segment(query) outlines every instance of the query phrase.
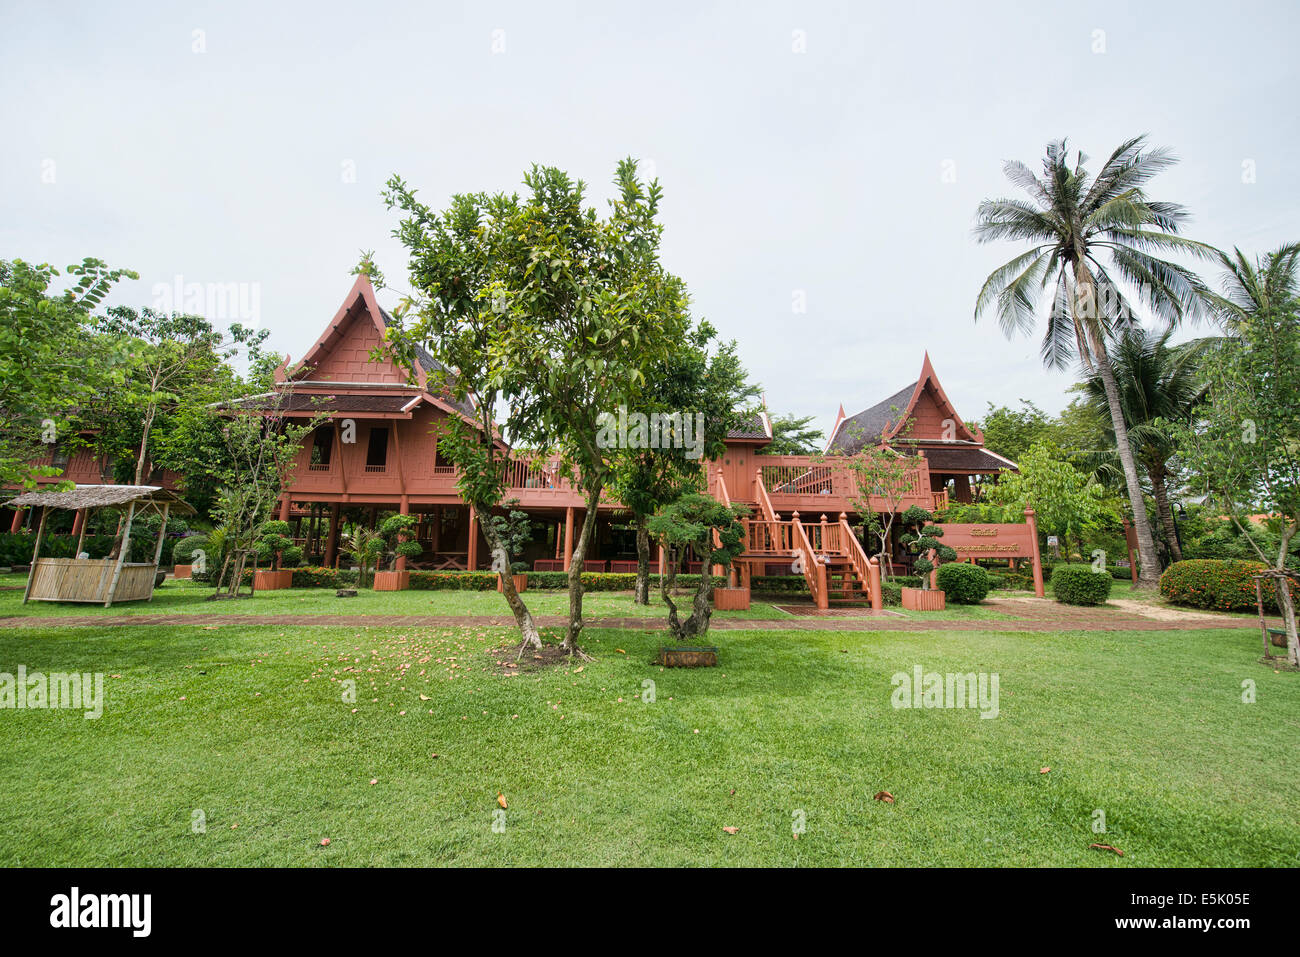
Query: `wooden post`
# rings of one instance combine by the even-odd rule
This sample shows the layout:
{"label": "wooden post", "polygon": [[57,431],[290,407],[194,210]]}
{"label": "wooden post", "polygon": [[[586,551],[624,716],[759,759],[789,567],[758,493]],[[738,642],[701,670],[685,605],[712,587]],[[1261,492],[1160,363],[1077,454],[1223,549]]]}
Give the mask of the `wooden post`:
{"label": "wooden post", "polygon": [[563,526],[558,520],[554,524],[554,538],[555,542],[554,555],[554,560],[560,560],[562,557],[563,541]]}
{"label": "wooden post", "polygon": [[10,532],[15,533],[19,532],[22,527],[24,516],[24,507],[15,507],[13,517],[11,521]]}
{"label": "wooden post", "polygon": [[122,533],[121,545],[118,552],[118,557],[103,607],[111,606],[125,561],[129,550],[130,541],[129,537],[135,510],[135,502],[133,501],[129,504],[127,514]]}
{"label": "wooden post", "polygon": [[440,547],[440,530],[442,522],[443,507],[440,505],[435,507],[434,511],[433,528],[431,534],[431,549],[435,557]]}
{"label": "wooden post", "polygon": [[[154,554],[154,560],[155,579],[156,577],[156,572],[160,563],[165,537],[166,523],[167,525],[170,503],[165,502],[162,511],[160,528]],[[149,598],[146,600],[152,602],[153,593],[154,589],[151,583]]]}
{"label": "wooden post", "polygon": [[1027,507],[1024,512],[1029,529],[1032,546],[1033,574],[1034,587],[1036,596],[1040,598],[1045,597],[1043,574],[1035,514],[1035,510]]}
{"label": "wooden post", "polygon": [[86,532],[87,520],[88,517],[86,508],[78,511],[78,519],[79,525],[77,546],[74,554],[74,558],[79,556],[83,549],[84,540]]}
{"label": "wooden post", "polygon": [[281,496],[280,505],[280,509],[279,520],[286,522],[290,521],[291,502],[290,495],[286,492]]}
{"label": "wooden post", "polygon": [[666,574],[666,557],[664,548],[662,544],[656,545],[657,551],[658,574],[662,577]]}
{"label": "wooden post", "polygon": [[470,571],[476,570],[477,566],[478,517],[473,506],[469,506],[469,521],[467,555],[467,566]]}
{"label": "wooden post", "polygon": [[37,569],[37,560],[49,510],[49,506],[44,506],[42,509],[34,547],[29,575],[24,594],[24,605],[28,601]]}
{"label": "wooden post", "polygon": [[873,612],[883,610],[882,580],[879,560],[875,555],[868,559],[868,570],[870,601]]}
{"label": "wooden post", "polygon": [[329,530],[323,562],[326,567],[332,567],[337,557],[337,546],[341,513],[341,507],[339,503],[333,503],[331,507]]}
{"label": "wooden post", "polygon": [[[399,508],[399,514],[404,515],[410,515],[410,510],[409,501],[407,496],[403,494]],[[406,557],[398,554],[395,567],[397,571],[406,571],[407,561]],[[399,535],[399,542],[405,542],[408,536],[404,532]]]}
{"label": "wooden post", "polygon": [[563,570],[567,572],[570,568],[572,559],[573,545],[574,508],[570,506],[566,508],[564,549],[563,556]]}

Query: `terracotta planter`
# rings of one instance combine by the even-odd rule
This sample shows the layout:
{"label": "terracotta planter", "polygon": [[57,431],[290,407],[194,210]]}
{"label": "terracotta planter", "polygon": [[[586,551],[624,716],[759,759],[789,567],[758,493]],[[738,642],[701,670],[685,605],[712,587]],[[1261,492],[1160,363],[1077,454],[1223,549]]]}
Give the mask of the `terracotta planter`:
{"label": "terracotta planter", "polygon": [[[527,589],[528,577],[527,573],[511,574],[514,585],[515,591],[521,592]],[[503,577],[498,573],[497,591],[502,593],[504,592],[503,581]]]}
{"label": "terracotta planter", "polygon": [[717,665],[717,647],[660,647],[658,663],[666,667],[711,667]]}
{"label": "terracotta planter", "polygon": [[410,589],[410,571],[376,571],[374,574],[373,591],[397,591]]}
{"label": "terracotta planter", "polygon": [[901,588],[901,604],[904,609],[919,611],[941,611],[945,609],[945,593],[941,590],[905,587]]}
{"label": "terracotta planter", "polygon": [[176,579],[192,579],[192,564],[176,564],[174,567],[173,577]]}
{"label": "terracotta planter", "polygon": [[287,569],[281,570],[271,570],[259,569],[254,572],[253,591],[281,590],[290,588],[292,584],[292,570]]}
{"label": "terracotta planter", "polygon": [[750,588],[740,587],[728,588],[714,588],[713,593],[713,601],[715,610],[746,610],[750,608]]}

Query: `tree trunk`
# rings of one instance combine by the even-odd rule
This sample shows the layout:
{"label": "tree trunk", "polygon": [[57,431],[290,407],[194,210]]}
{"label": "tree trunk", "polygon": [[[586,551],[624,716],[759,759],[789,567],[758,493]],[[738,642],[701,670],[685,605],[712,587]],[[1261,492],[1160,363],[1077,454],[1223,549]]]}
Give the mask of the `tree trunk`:
{"label": "tree trunk", "polygon": [[516,589],[511,571],[511,559],[491,518],[490,509],[476,507],[477,512],[490,520],[479,522],[479,526],[488,545],[492,558],[492,568],[497,571],[502,585],[502,592],[514,616],[522,639],[519,653],[521,657],[526,648],[541,648],[542,642],[535,621]]}
{"label": "tree trunk", "polygon": [[651,549],[647,521],[644,516],[636,516],[636,525],[637,568],[634,597],[634,603],[640,605],[649,605],[649,582]]}
{"label": "tree trunk", "polygon": [[678,643],[707,634],[712,611],[713,576],[706,560],[693,599],[691,614],[684,623],[680,620],[677,607],[669,594],[675,585],[681,557],[674,548],[668,548],[668,572],[661,581],[661,596],[668,609],[669,629]]}
{"label": "tree trunk", "polygon": [[1175,562],[1183,560],[1172,509],[1168,499],[1166,476],[1159,469],[1148,469],[1149,478],[1151,482],[1158,515],[1166,539],[1171,560]]}
{"label": "tree trunk", "polygon": [[1088,319],[1089,313],[1079,316],[1082,303],[1095,313],[1097,301],[1095,282],[1091,273],[1082,261],[1076,261],[1074,265],[1077,298],[1075,320],[1085,328],[1095,365],[1103,384],[1119,457],[1123,467],[1127,492],[1132,510],[1140,563],[1138,587],[1154,588],[1159,585],[1160,567],[1141,488],[1135,458],[1130,444],[1127,425],[1124,419],[1118,385],[1098,324]]}
{"label": "tree trunk", "polygon": [[[1296,612],[1289,579],[1281,576],[1277,581],[1277,600],[1287,638],[1287,656],[1291,666],[1300,667],[1300,638],[1297,633]],[[1292,536],[1284,531],[1281,540],[1276,566],[1277,570],[1285,570],[1289,547]],[[1284,515],[1283,522],[1287,521]]]}
{"label": "tree trunk", "polygon": [[151,404],[144,420],[142,437],[137,459],[134,485],[142,485],[143,472],[147,456],[148,443],[149,435],[155,415],[156,407]]}
{"label": "tree trunk", "polygon": [[568,576],[569,608],[569,619],[563,644],[563,650],[570,655],[582,655],[578,640],[583,627],[582,614],[583,587],[581,578],[588,547],[593,537],[597,522],[597,510],[601,489],[599,483],[594,489],[587,491],[586,506],[582,527],[573,551]]}

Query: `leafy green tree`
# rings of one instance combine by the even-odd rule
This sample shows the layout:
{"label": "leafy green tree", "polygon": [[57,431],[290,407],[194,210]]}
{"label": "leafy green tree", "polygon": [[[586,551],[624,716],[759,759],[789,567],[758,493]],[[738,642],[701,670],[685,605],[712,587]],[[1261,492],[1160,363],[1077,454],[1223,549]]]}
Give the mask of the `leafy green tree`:
{"label": "leafy green tree", "polygon": [[1058,536],[1065,543],[1071,536],[1079,543],[1082,554],[1084,536],[1119,521],[1114,501],[1095,477],[1084,473],[1068,461],[1058,448],[1040,441],[1025,451],[1019,463],[1019,472],[1004,474],[988,493],[988,503],[992,510],[1000,510],[999,520],[1005,522],[1024,521],[1024,508],[1034,508],[1040,533]]}
{"label": "leafy green tree", "polygon": [[100,260],[89,258],[65,271],[75,282],[61,293],[51,293],[50,287],[60,272],[47,264],[33,265],[22,260],[0,261],[0,411],[6,422],[0,437],[0,485],[34,486],[33,478],[61,474],[57,467],[34,468],[29,464],[56,444],[66,451],[76,442],[75,416],[87,402],[106,388],[115,360],[88,330],[93,312],[121,278],[139,278],[131,270],[111,269]]}
{"label": "leafy green tree", "polygon": [[[533,448],[555,452],[562,468],[582,490],[586,508],[569,575],[569,615],[563,648],[576,656],[582,626],[582,565],[597,524],[597,506],[617,467],[618,450],[607,450],[597,443],[603,416],[621,405],[637,409],[646,390],[647,372],[679,346],[690,328],[685,286],[663,268],[658,258],[662,227],[658,220],[662,191],[657,182],[643,184],[631,159],[620,162],[615,180],[617,194],[604,218],[585,205],[586,186],[556,168],[535,166],[524,178],[528,196],[457,197],[447,215],[433,214],[398,176],[389,180],[386,202],[406,214],[396,233],[412,253],[411,278],[417,292],[408,305],[417,319],[411,330],[413,342],[426,342],[437,359],[506,407],[505,434]],[[462,318],[482,331],[468,341],[445,334],[448,323]],[[495,470],[483,472],[485,497],[501,498]],[[491,403],[484,412],[482,435],[491,436]]]}
{"label": "leafy green tree", "polygon": [[506,515],[493,514],[488,520],[493,526],[510,561],[506,564],[495,565],[494,569],[498,574],[505,575],[510,573],[519,574],[528,571],[527,563],[517,560],[532,541],[535,524],[527,513],[515,507],[518,503],[516,499],[505,503],[508,510]]}
{"label": "leafy green tree", "polygon": [[682,343],[650,370],[639,413],[698,416],[703,425],[702,434],[693,436],[692,448],[660,445],[656,448],[626,448],[616,458],[610,482],[610,493],[631,512],[636,538],[638,562],[633,602],[648,605],[651,547],[647,522],[651,515],[686,492],[700,487],[706,462],[716,460],[724,454],[726,435],[748,418],[747,403],[757,395],[757,388],[749,384],[734,341],[709,349],[716,330],[704,321],[690,331]]}
{"label": "leafy green tree", "polygon": [[1181,205],[1149,199],[1143,189],[1150,179],[1175,161],[1167,149],[1145,149],[1145,138],[1138,137],[1122,143],[1102,165],[1094,179],[1083,166],[1088,158],[1079,152],[1071,165],[1065,140],[1048,143],[1041,178],[1019,161],[1003,164],[1006,177],[1029,194],[1029,201],[1009,198],[982,201],[977,212],[975,234],[980,243],[1007,240],[1030,243],[1030,248],[992,272],[976,299],[975,317],[995,305],[1000,325],[1007,337],[1034,330],[1041,292],[1052,286],[1041,353],[1045,365],[1062,369],[1076,360],[1101,379],[1136,528],[1141,565],[1139,583],[1152,588],[1158,583],[1159,565],[1108,344],[1114,336],[1138,322],[1126,288],[1167,327],[1203,315],[1210,291],[1188,268],[1153,254],[1162,252],[1211,257],[1214,249],[1177,235],[1187,215]]}
{"label": "leafy green tree", "polygon": [[411,515],[393,514],[381,522],[377,531],[384,548],[380,558],[389,560],[389,571],[396,570],[398,558],[403,557],[410,559],[417,558],[422,554],[423,548],[419,542],[410,540],[406,537],[417,525],[417,518]]}
{"label": "leafy green tree", "polygon": [[[851,455],[835,454],[819,457],[817,461],[830,463],[833,467],[845,469],[852,482],[847,494],[851,507],[861,518],[864,531],[876,537],[878,544],[877,554],[883,568],[893,575],[893,551],[891,544],[895,519],[905,499],[921,491],[917,457],[903,454],[894,448],[862,445],[860,451]],[[859,435],[849,430],[849,447],[858,446]]]}
{"label": "leafy green tree", "polygon": [[985,447],[1015,462],[1031,446],[1037,442],[1054,440],[1058,430],[1058,423],[1030,400],[1021,400],[1021,408],[1015,409],[1008,406],[995,406],[990,401],[985,417],[978,423],[983,432]]}
{"label": "leafy green tree", "polygon": [[944,531],[942,526],[933,524],[933,514],[918,506],[911,506],[901,514],[899,521],[904,530],[900,540],[906,549],[915,556],[913,563],[913,571],[922,577],[922,588],[927,590],[931,587],[929,575],[943,563],[955,560],[958,556],[955,550],[941,541]]}
{"label": "leafy green tree", "polygon": [[825,439],[824,432],[811,425],[815,417],[811,415],[799,417],[793,414],[784,414],[770,418],[771,422],[773,437],[771,442],[762,450],[763,454],[780,455],[812,455],[820,451]]}
{"label": "leafy green tree", "polygon": [[[649,532],[666,549],[668,573],[660,580],[661,597],[668,609],[669,627],[678,643],[707,635],[712,611],[713,567],[721,566],[725,571],[745,547],[745,526],[741,520],[751,514],[747,505],[728,506],[705,494],[691,491],[658,511],[648,522]],[[703,563],[689,617],[682,621],[671,595],[682,560],[692,553]]]}
{"label": "leafy green tree", "polygon": [[[1296,256],[1288,246],[1249,265],[1240,254],[1224,299],[1236,299],[1242,311],[1227,314],[1229,334],[1206,369],[1210,397],[1195,423],[1177,432],[1180,450],[1211,501],[1227,514],[1261,560],[1280,573],[1287,566],[1290,544],[1300,529],[1300,302],[1294,297]],[[1276,589],[1287,633],[1288,657],[1292,664],[1300,665],[1294,601],[1288,587]],[[1248,517],[1259,510],[1274,515],[1276,549],[1270,554],[1264,550],[1262,532]],[[1235,296],[1234,284],[1251,291],[1243,300]]]}
{"label": "leafy green tree", "polygon": [[[1172,561],[1181,561],[1183,557],[1170,500],[1171,488],[1176,485],[1174,459],[1177,449],[1172,426],[1190,422],[1207,391],[1201,368],[1206,351],[1214,342],[1202,339],[1181,345],[1170,345],[1171,329],[1159,334],[1140,328],[1127,330],[1112,348],[1112,361],[1120,393],[1121,404],[1136,460],[1146,475]],[[1105,411],[1107,404],[1104,383],[1095,375],[1084,383],[1089,401],[1097,412]],[[1112,451],[1103,458],[1116,472]]]}

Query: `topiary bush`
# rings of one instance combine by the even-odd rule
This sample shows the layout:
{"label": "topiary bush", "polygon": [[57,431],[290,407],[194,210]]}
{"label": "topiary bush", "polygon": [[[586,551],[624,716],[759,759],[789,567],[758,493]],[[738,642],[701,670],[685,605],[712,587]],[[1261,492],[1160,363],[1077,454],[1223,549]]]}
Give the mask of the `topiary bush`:
{"label": "topiary bush", "polygon": [[1052,591],[1058,602],[1076,605],[1095,605],[1104,603],[1108,597],[1114,580],[1107,571],[1094,571],[1090,565],[1082,564],[1057,564],[1053,570],[1051,578]]}
{"label": "topiary bush", "polygon": [[174,562],[181,565],[192,564],[193,552],[207,546],[207,538],[202,535],[192,535],[180,540],[174,547],[173,552]]}
{"label": "topiary bush", "polygon": [[948,563],[940,566],[937,572],[937,587],[945,593],[945,600],[952,603],[969,605],[981,603],[987,595],[991,586],[990,577],[985,569],[979,565],[966,563]]}
{"label": "topiary bush", "polygon": [[[1263,562],[1238,559],[1199,559],[1172,563],[1162,574],[1159,587],[1162,596],[1175,603],[1216,610],[1256,610],[1256,585],[1251,576],[1268,568]],[[1275,582],[1266,579],[1262,584],[1265,611],[1278,613]]]}

